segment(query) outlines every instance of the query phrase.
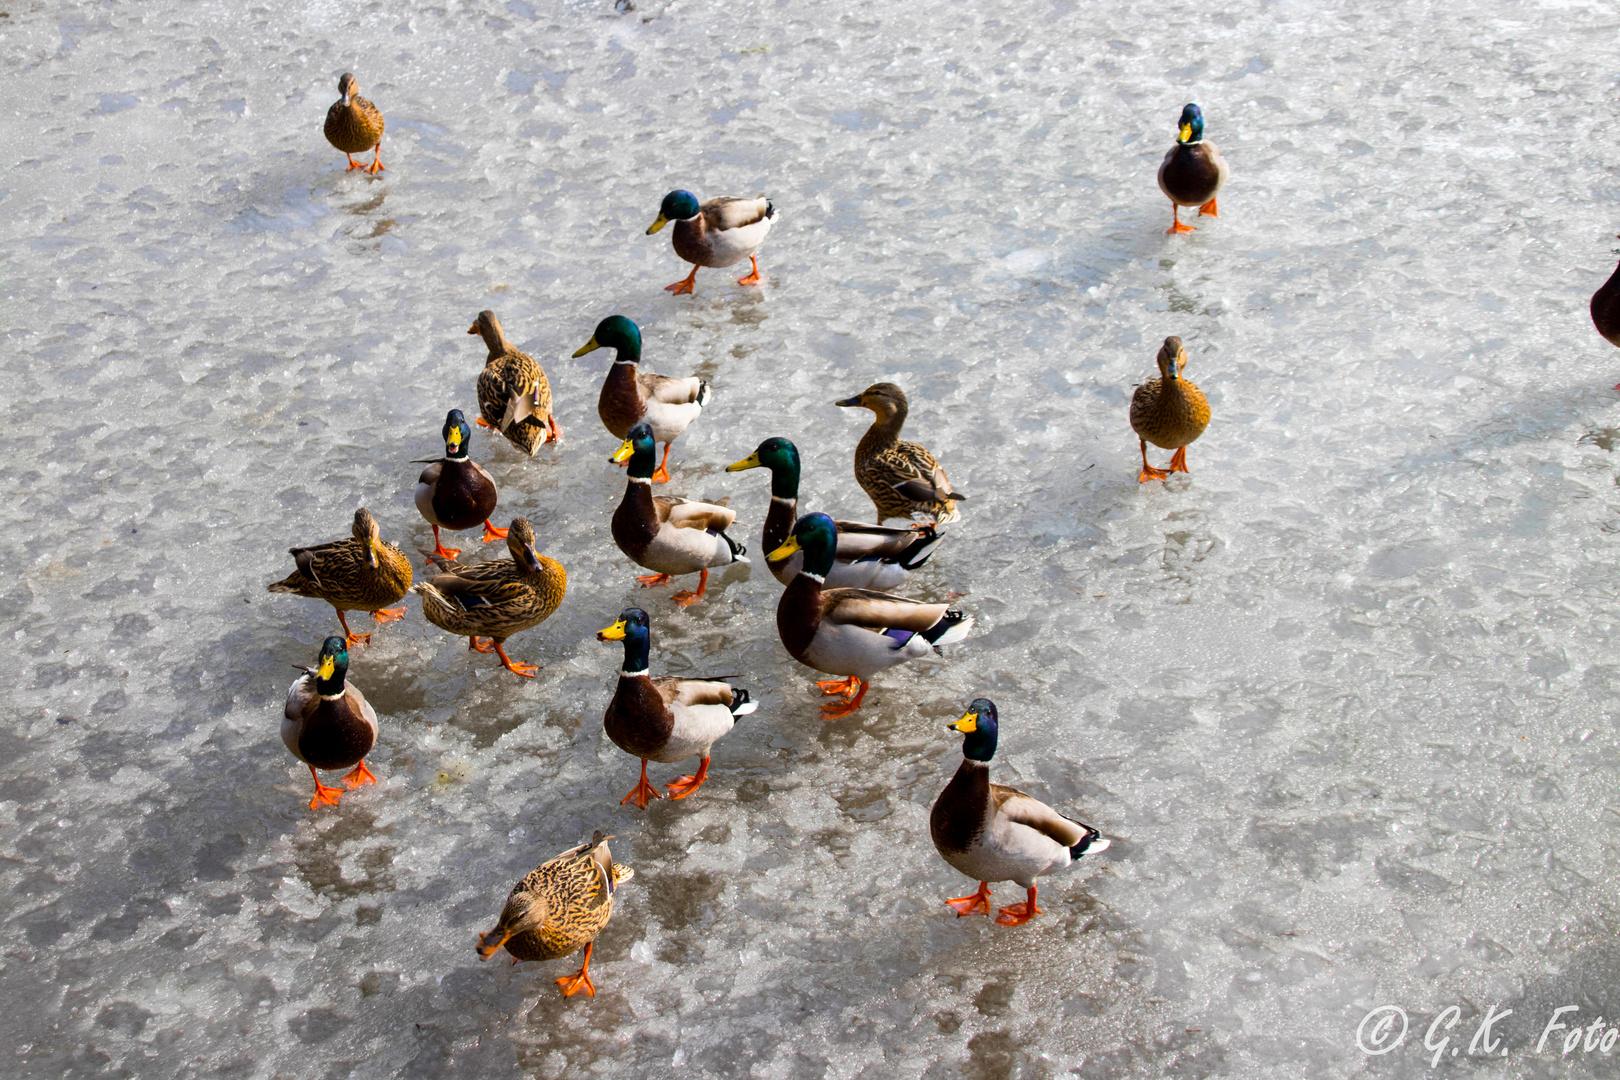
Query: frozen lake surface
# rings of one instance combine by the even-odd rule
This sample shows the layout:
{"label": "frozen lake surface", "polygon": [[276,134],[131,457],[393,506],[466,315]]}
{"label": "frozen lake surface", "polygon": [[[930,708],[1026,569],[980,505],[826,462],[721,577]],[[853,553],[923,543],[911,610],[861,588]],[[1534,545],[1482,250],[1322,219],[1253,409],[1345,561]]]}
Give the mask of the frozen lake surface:
{"label": "frozen lake surface", "polygon": [[[1585,302],[1614,266],[1614,5],[1485,1],[1464,5],[1001,3],[522,3],[204,3],[76,4],[0,3],[0,215],[11,524],[4,532],[8,723],[0,737],[0,1074],[17,1077],[697,1076],[799,1078],[1616,1076],[1620,1054],[1534,1046],[1555,1006],[1570,1024],[1620,1021],[1614,701],[1619,355],[1588,324]],[[409,552],[431,542],[410,491],[450,406],[469,411],[485,350],[465,329],[486,306],[548,371],[565,440],[530,460],[480,430],[472,451],[502,485],[498,524],[521,512],[571,577],[563,608],[507,647],[543,671],[524,682],[411,614],[356,652],[350,674],[383,716],[372,787],[311,813],[308,778],[277,737],[285,687],[335,625],[326,605],[263,591],[292,569],[286,547],[340,537],[362,503]],[[774,434],[805,453],[804,506],[869,519],[850,461],[866,420],[830,403],[883,378],[912,395],[908,434],[932,447],[971,502],[908,596],[959,599],[979,628],[943,662],[884,673],[855,717],[824,725],[811,679],[775,638],[776,584],[758,561],[766,475],[722,470]],[[670,491],[738,507],[754,571],[728,571],[690,611],[639,589],[607,530],[623,486],[594,406],[609,354],[568,357],[613,312],[641,323],[648,369],[710,379],[714,400],[676,447]],[[983,693],[1003,714],[995,774],[1102,828],[1114,847],[1042,888],[1043,916],[1017,931],[951,915],[940,901],[972,889],[932,851],[926,813],[960,757],[946,724]],[[709,784],[690,801],[620,808],[637,768],[601,731],[621,653],[591,637],[633,601],[652,612],[654,672],[735,671],[763,705],[716,748]],[[597,997],[561,1000],[552,979],[574,964],[479,964],[472,949],[515,879],[600,827],[636,873],[594,955]],[[660,291],[686,271],[649,225],[669,188],[771,196],[783,217],[761,252],[762,289],[704,270],[690,298]],[[1125,405],[1166,334],[1182,335],[1215,419],[1169,485],[1140,485]],[[1217,219],[1175,238],[1153,176],[1184,102],[1198,101],[1233,170]],[[383,175],[346,174],[320,128],[344,70],[387,115]],[[1369,1060],[1355,1044],[1360,1018],[1386,1003],[1412,1014],[1406,1045]],[[1423,1033],[1453,1003],[1455,1055],[1431,1075]],[[1506,1056],[1469,1056],[1468,1038],[1493,1006]]]}

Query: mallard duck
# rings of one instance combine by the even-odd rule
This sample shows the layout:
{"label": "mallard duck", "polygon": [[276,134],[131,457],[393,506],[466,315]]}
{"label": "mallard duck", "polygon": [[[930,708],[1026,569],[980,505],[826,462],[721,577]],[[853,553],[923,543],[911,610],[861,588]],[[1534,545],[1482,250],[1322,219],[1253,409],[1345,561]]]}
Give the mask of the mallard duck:
{"label": "mallard duck", "polygon": [[665,287],[665,291],[678,295],[693,292],[696,273],[700,267],[722,268],[730,266],[747,256],[751,262],[751,274],[737,280],[739,285],[750,286],[759,284],[760,279],[755,252],[765,239],[778,217],[773,205],[763,194],[755,198],[718,197],[700,204],[695,196],[685,190],[674,190],[663,198],[657,220],[645,231],[649,235],[657,233],[670,221],[676,222],[671,237],[675,252],[682,260],[694,264],[687,278]]}
{"label": "mallard duck", "polygon": [[289,549],[297,568],[289,577],[267,586],[268,592],[293,594],[327,601],[335,608],[349,646],[369,642],[370,633],[355,635],[346,624],[345,610],[369,611],[379,625],[404,617],[405,607],[389,608],[407,595],[413,578],[409,560],[397,546],[382,542],[377,522],[368,510],[360,507],[354,515],[351,538],[309,547]]}
{"label": "mallard duck", "polygon": [[630,428],[643,421],[650,425],[656,440],[664,443],[663,458],[652,477],[653,482],[668,482],[667,463],[672,443],[700,413],[710,398],[710,385],[694,376],[680,379],[638,371],[642,341],[638,325],[622,316],[612,316],[600,321],[592,338],[572,355],[576,358],[603,347],[613,348],[617,355],[599,395],[598,414],[609,432],[621,439],[627,438]]}
{"label": "mallard duck", "polygon": [[1013,881],[1027,889],[1026,901],[1000,909],[995,922],[1005,926],[1019,926],[1038,914],[1036,878],[1063,870],[1086,853],[1097,854],[1111,845],[1095,828],[1065,817],[1023,791],[989,781],[989,765],[997,746],[997,717],[994,703],[981,697],[971,703],[965,715],[946,729],[964,733],[962,764],[936,800],[930,815],[930,832],[937,851],[950,866],[980,882],[977,893],[945,901],[960,916],[976,913],[989,914],[991,881]]}
{"label": "mallard duck", "polygon": [[413,462],[429,464],[419,477],[415,490],[415,503],[421,514],[432,525],[435,542],[433,557],[452,560],[460,554],[460,549],[442,547],[440,528],[456,531],[471,529],[483,523],[483,543],[507,538],[507,532],[492,525],[489,519],[497,504],[497,490],[489,474],[467,456],[471,430],[460,410],[453,409],[447,415],[442,431],[446,449],[442,459],[418,459]]}
{"label": "mallard duck", "polygon": [[[454,634],[468,636],[470,650],[497,653],[504,667],[520,676],[533,677],[539,666],[513,662],[503,650],[505,639],[544,621],[557,609],[566,594],[567,574],[559,562],[537,553],[534,530],[527,519],[515,518],[504,533],[512,557],[467,566],[436,558],[441,571],[412,587],[423,599],[423,614],[431,623]],[[492,639],[488,646],[479,643],[481,636]]]}
{"label": "mallard duck", "polygon": [[478,420],[479,425],[499,431],[515,446],[531,456],[547,441],[560,438],[560,431],[552,411],[549,382],[539,364],[530,356],[517,350],[505,336],[500,322],[492,311],[484,310],[467,332],[481,335],[489,351],[484,368],[477,381],[477,395],[482,415]]}
{"label": "mallard duck", "polygon": [[787,541],[768,555],[769,559],[785,559],[802,550],[803,567],[780,597],[776,615],[779,638],[797,661],[822,672],[847,678],[817,682],[824,695],[842,695],[844,704],[823,706],[823,719],[845,717],[860,707],[874,673],[929,653],[967,637],[974,618],[944,604],[930,604],[880,592],[850,588],[824,589],[823,582],[833,566],[837,529],[829,516],[815,512],[800,518]]}
{"label": "mallard duck", "polygon": [[[1129,415],[1132,428],[1138,434],[1143,464],[1139,482],[1167,479],[1170,472],[1187,472],[1185,448],[1203,433],[1212,415],[1208,401],[1196,385],[1180,376],[1187,363],[1187,356],[1180,337],[1172,336],[1166,338],[1156,359],[1162,377],[1145,381],[1137,386],[1132,398]],[[1175,449],[1168,471],[1151,467],[1147,462],[1145,447],[1148,441],[1163,449]]]}
{"label": "mallard duck", "polygon": [[696,592],[681,591],[672,597],[681,607],[689,606],[704,597],[709,569],[747,561],[744,545],[734,541],[724,532],[735,520],[735,512],[725,507],[666,496],[651,495],[652,462],[655,455],[653,431],[644,421],[631,428],[627,439],[611,459],[615,462],[629,461],[626,492],[612,519],[611,530],[618,547],[636,563],[656,573],[636,578],[642,588],[667,584],[675,574],[701,573]]}
{"label": "mallard duck", "polygon": [[930,452],[918,444],[900,440],[899,436],[908,414],[908,401],[903,391],[893,383],[877,383],[856,396],[834,402],[839,407],[862,407],[873,411],[876,418],[855,450],[855,477],[873,501],[880,523],[895,517],[910,519],[913,514],[928,514],[936,525],[954,522],[961,517],[954,503],[967,497],[953,490],[942,467]]}
{"label": "mallard duck", "polygon": [[[944,539],[932,525],[901,529],[836,520],[837,542],[834,564],[823,586],[830,587],[890,589],[927,561]],[[787,439],[775,437],[763,441],[753,454],[727,467],[728,473],[762,467],[771,471],[771,498],[763,529],[761,551],[771,552],[786,542],[798,518],[797,499],[801,461],[796,446]],[[787,586],[802,568],[803,557],[801,552],[782,561],[766,563],[781,583]]]}
{"label": "mallard duck", "polygon": [[479,938],[476,950],[481,961],[489,958],[504,946],[514,961],[559,959],[583,947],[585,951],[581,971],[556,979],[565,998],[582,990],[592,997],[597,989],[587,973],[595,939],[611,918],[617,885],[634,878],[634,868],[613,862],[607,841],[614,838],[595,831],[590,841],[563,853],[534,869],[511,890],[495,928]]}
{"label": "mallard duck", "polygon": [[722,680],[731,676],[704,678],[653,677],[649,676],[650,622],[646,611],[633,607],[624,610],[617,622],[597,633],[598,641],[623,641],[624,660],[614,695],[604,716],[604,730],[617,747],[641,759],[640,783],[621,800],[621,805],[634,801],[639,808],[662,796],[646,777],[648,760],[669,764],[701,757],[696,774],[681,776],[668,785],[669,798],[679,800],[695,792],[706,780],[712,745],[732,730],[737,717],[753,713],[758,708],[745,689],[732,687]]}
{"label": "mallard duck", "polygon": [[1198,105],[1190,103],[1184,107],[1178,125],[1178,141],[1166,154],[1157,173],[1158,187],[1172,201],[1173,225],[1165,233],[1174,234],[1195,231],[1194,227],[1179,222],[1179,208],[1198,206],[1200,215],[1218,216],[1216,195],[1227,180],[1228,168],[1217,146],[1203,139],[1203,117]]}
{"label": "mallard duck", "polygon": [[[339,87],[340,99],[330,107],[324,124],[324,133],[329,142],[348,157],[348,170],[363,169],[369,173],[387,171],[380,161],[380,141],[383,135],[385,124],[383,116],[372,102],[359,96],[357,79],[351,74],[346,73],[340,77]],[[373,164],[367,165],[355,161],[352,155],[375,149]]]}
{"label": "mallard duck", "polygon": [[349,659],[345,639],[333,635],[324,640],[316,669],[294,665],[304,672],[289,688],[281,728],[282,741],[295,757],[309,767],[316,789],[309,808],[338,804],[343,789],[323,786],[316,771],[353,768],[343,777],[347,788],[374,783],[376,778],[366,767],[363,760],[375,744],[378,728],[376,714],[358,687],[345,683]]}

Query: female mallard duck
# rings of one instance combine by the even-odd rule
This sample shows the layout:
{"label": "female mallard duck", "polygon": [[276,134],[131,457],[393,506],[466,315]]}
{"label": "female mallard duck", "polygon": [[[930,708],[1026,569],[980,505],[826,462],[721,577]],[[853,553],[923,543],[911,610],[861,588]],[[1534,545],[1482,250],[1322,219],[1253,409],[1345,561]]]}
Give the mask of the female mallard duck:
{"label": "female mallard duck", "polygon": [[1199,105],[1189,103],[1184,108],[1179,121],[1177,142],[1166,154],[1157,173],[1158,187],[1172,201],[1173,225],[1165,233],[1174,234],[1195,231],[1194,227],[1179,222],[1179,208],[1198,206],[1200,215],[1218,216],[1216,196],[1228,177],[1228,168],[1217,146],[1203,139],[1203,120]]}
{"label": "female mallard duck", "polygon": [[838,407],[866,407],[877,416],[855,450],[855,477],[872,500],[877,510],[879,524],[893,517],[910,519],[913,514],[929,514],[936,525],[950,523],[960,518],[954,502],[967,497],[953,490],[943,469],[931,453],[918,444],[900,440],[899,435],[909,412],[905,393],[893,383],[879,383],[868,387],[861,394],[835,402]]}
{"label": "female mallard duck", "polygon": [[945,901],[959,916],[990,911],[990,881],[1013,881],[1027,889],[1027,901],[1000,909],[995,922],[1007,926],[1022,925],[1038,913],[1036,878],[1060,871],[1085,854],[1102,852],[1111,844],[1095,828],[1068,818],[1021,791],[989,781],[989,765],[997,745],[996,707],[987,698],[973,700],[964,716],[947,728],[964,733],[962,764],[932,806],[929,829],[936,849],[950,866],[980,882],[976,894]]}
{"label": "female mallard duck", "polygon": [[369,611],[379,625],[404,617],[405,607],[389,608],[405,596],[413,580],[410,562],[397,546],[382,542],[377,522],[368,510],[360,507],[354,515],[351,538],[309,547],[288,549],[298,568],[284,580],[266,586],[270,593],[288,593],[324,600],[335,608],[349,646],[369,642],[370,633],[356,635],[347,627],[345,610]]}
{"label": "female mallard duck", "polygon": [[298,667],[305,672],[289,687],[281,730],[282,741],[294,756],[310,769],[316,789],[309,808],[338,804],[343,789],[327,787],[320,782],[317,769],[332,770],[352,768],[343,779],[349,789],[376,782],[363,760],[375,744],[378,731],[377,716],[357,686],[345,685],[349,659],[344,639],[333,635],[324,640],[316,668]]}
{"label": "female mallard duck", "polygon": [[[1129,415],[1132,428],[1138,434],[1143,466],[1138,482],[1167,479],[1170,472],[1187,472],[1185,448],[1203,433],[1212,415],[1208,401],[1196,385],[1180,376],[1187,363],[1187,356],[1180,337],[1172,336],[1166,338],[1156,359],[1162,377],[1146,381],[1137,386],[1132,398]],[[1163,449],[1175,449],[1168,472],[1148,465],[1145,450],[1148,441]]]}
{"label": "female mallard duck", "polygon": [[719,197],[700,204],[695,196],[685,190],[674,190],[664,197],[656,221],[645,231],[649,235],[659,232],[670,220],[676,223],[672,232],[673,247],[679,258],[694,265],[687,278],[664,288],[675,295],[693,292],[698,267],[725,268],[748,256],[751,262],[751,274],[737,280],[739,285],[758,285],[760,278],[755,253],[779,216],[770,201],[763,194],[755,198]]}
{"label": "female mallard duck", "polygon": [[621,800],[621,805],[634,801],[639,808],[662,796],[646,777],[648,760],[669,764],[701,757],[697,773],[679,777],[668,786],[669,798],[679,800],[693,793],[706,779],[712,745],[732,730],[736,718],[754,712],[757,706],[745,689],[731,687],[720,677],[707,678],[649,677],[650,623],[646,611],[633,607],[625,609],[616,623],[596,634],[599,641],[623,641],[624,660],[615,693],[604,716],[604,729],[615,746],[641,759],[640,783]]}
{"label": "female mallard duck", "polygon": [[600,321],[592,338],[572,355],[577,358],[602,347],[614,348],[617,355],[599,395],[598,409],[600,418],[610,433],[621,439],[627,438],[630,428],[643,421],[650,425],[656,440],[664,443],[663,458],[652,477],[653,482],[668,482],[667,462],[672,443],[698,416],[710,398],[710,385],[694,376],[682,380],[638,371],[642,340],[637,324],[621,316],[612,316]]}
{"label": "female mallard duck", "polygon": [[517,350],[505,336],[500,322],[492,311],[484,310],[467,333],[481,335],[489,351],[484,368],[477,381],[477,395],[482,415],[477,421],[481,426],[497,430],[515,446],[531,456],[547,441],[559,439],[560,431],[552,411],[549,382],[539,364],[530,356]]}
{"label": "female mallard duck", "polygon": [[[504,640],[545,620],[558,608],[566,592],[567,574],[559,562],[537,553],[534,530],[527,519],[515,518],[505,535],[512,558],[492,560],[470,566],[437,559],[442,571],[412,586],[423,597],[423,612],[428,621],[449,632],[469,637],[469,649],[487,653],[494,650],[509,671],[530,678],[539,666],[513,662],[504,651]],[[491,645],[480,644],[479,637],[491,638]]]}
{"label": "female mallard duck", "polygon": [[[352,74],[346,73],[340,77],[339,87],[340,99],[329,108],[324,127],[324,135],[334,147],[348,155],[348,170],[363,169],[369,173],[387,171],[380,161],[380,143],[385,125],[383,116],[372,102],[358,95],[358,82]],[[375,149],[374,162],[367,166],[355,161],[352,155]]]}
{"label": "female mallard duck", "polygon": [[[834,564],[823,587],[891,589],[924,563],[944,540],[933,526],[899,529],[835,520],[837,539]],[[772,552],[786,542],[798,518],[797,500],[801,461],[795,444],[780,437],[764,440],[753,454],[727,467],[728,473],[766,466],[771,472],[771,499],[763,530],[761,551]],[[790,584],[802,567],[803,557],[801,552],[781,561],[766,563],[782,585]]]}
{"label": "female mallard duck", "polygon": [[440,539],[440,528],[456,531],[471,529],[483,523],[483,543],[506,538],[506,531],[493,526],[489,520],[497,504],[497,490],[490,475],[468,457],[471,430],[460,410],[450,410],[442,429],[446,450],[442,459],[418,459],[412,463],[426,463],[430,466],[420,474],[415,491],[415,505],[433,528],[435,543],[433,558],[455,559],[461,550],[444,548]]}
{"label": "female mallard duck", "polygon": [[505,947],[515,963],[527,960],[542,961],[564,957],[583,947],[585,952],[580,972],[556,979],[565,998],[582,990],[594,998],[595,986],[587,973],[595,939],[611,918],[617,885],[634,878],[633,867],[614,863],[606,841],[613,839],[597,830],[589,842],[562,853],[533,870],[512,889],[495,928],[479,938],[476,952],[483,961]]}
{"label": "female mallard duck", "polygon": [[816,512],[799,519],[788,541],[769,554],[768,559],[785,559],[802,550],[803,567],[783,593],[777,609],[777,629],[784,645],[797,661],[823,672],[847,678],[817,682],[824,694],[844,696],[844,704],[823,706],[823,719],[836,719],[859,709],[874,673],[921,656],[966,638],[974,618],[944,604],[930,604],[879,592],[851,588],[823,589],[823,583],[834,563],[837,534],[832,518]]}
{"label": "female mallard duck", "polygon": [[636,563],[656,573],[636,578],[643,588],[669,583],[673,575],[700,572],[700,580],[696,592],[681,591],[672,597],[681,607],[689,606],[704,597],[709,568],[748,562],[743,545],[732,540],[724,531],[735,521],[736,513],[725,507],[668,496],[652,496],[651,487],[655,452],[653,430],[643,421],[630,429],[628,438],[613,456],[613,462],[629,461],[626,492],[612,519],[611,530],[618,547]]}

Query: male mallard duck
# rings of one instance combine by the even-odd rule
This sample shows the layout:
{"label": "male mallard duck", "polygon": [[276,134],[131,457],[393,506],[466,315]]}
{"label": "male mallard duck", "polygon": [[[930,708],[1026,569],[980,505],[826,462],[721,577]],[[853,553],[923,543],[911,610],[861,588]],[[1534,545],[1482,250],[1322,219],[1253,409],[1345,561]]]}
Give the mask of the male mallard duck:
{"label": "male mallard duck", "polygon": [[675,295],[693,292],[698,267],[725,268],[747,256],[751,262],[751,274],[737,280],[739,285],[758,285],[760,278],[755,253],[779,216],[770,201],[763,194],[755,198],[719,197],[700,204],[694,195],[684,190],[674,190],[664,197],[657,219],[645,232],[649,235],[659,232],[667,222],[675,221],[672,239],[675,252],[682,260],[694,264],[687,278],[664,288]]}
{"label": "male mallard duck", "polygon": [[720,677],[707,678],[649,677],[650,621],[646,611],[633,607],[624,610],[617,622],[597,633],[598,641],[624,641],[624,660],[615,693],[604,716],[604,730],[617,747],[641,759],[640,783],[620,801],[621,805],[634,801],[639,808],[662,796],[648,781],[646,772],[648,760],[669,764],[701,757],[697,773],[679,777],[667,786],[670,798],[679,800],[695,792],[706,780],[712,744],[731,731],[736,718],[754,712],[758,703],[751,700],[747,690],[730,686]]}
{"label": "male mallard duck", "polygon": [[[888,589],[900,583],[914,570],[924,564],[944,539],[932,526],[900,529],[835,520],[837,539],[834,565],[823,585],[828,588],[842,587]],[[763,530],[761,551],[771,552],[786,542],[798,518],[797,499],[801,461],[796,446],[787,439],[776,437],[764,440],[753,454],[727,467],[728,473],[766,466],[771,472],[771,499]],[[802,568],[803,557],[801,552],[780,561],[766,563],[781,584],[788,585]]]}
{"label": "male mallard duck", "polygon": [[556,959],[585,948],[582,967],[578,974],[556,978],[565,998],[581,990],[594,997],[595,987],[587,972],[595,939],[611,918],[617,885],[633,878],[634,868],[613,862],[606,842],[612,838],[597,830],[589,842],[562,853],[533,870],[511,890],[495,929],[480,936],[476,951],[482,961],[505,947],[514,961]]}
{"label": "male mallard duck", "polygon": [[374,783],[376,778],[366,767],[363,760],[375,744],[378,731],[377,716],[357,686],[345,685],[349,658],[344,639],[333,635],[324,640],[316,668],[299,667],[304,673],[289,687],[281,730],[282,741],[294,756],[310,769],[316,789],[309,808],[338,804],[343,789],[325,787],[315,769],[335,770],[353,767],[343,778],[348,788]]}
{"label": "male mallard duck", "polygon": [[[1185,447],[1203,434],[1212,413],[1206,398],[1196,385],[1180,376],[1187,363],[1187,356],[1180,337],[1172,336],[1166,338],[1156,359],[1162,377],[1145,381],[1137,386],[1132,398],[1129,415],[1132,428],[1138,434],[1143,464],[1139,482],[1166,479],[1171,471],[1187,472]],[[1149,441],[1160,448],[1176,450],[1168,471],[1153,468],[1147,462],[1145,447]]]}
{"label": "male mallard duck", "polygon": [[1198,206],[1200,215],[1218,216],[1216,196],[1228,177],[1228,168],[1217,146],[1203,139],[1203,117],[1198,105],[1190,103],[1184,107],[1179,121],[1177,143],[1166,154],[1157,173],[1158,186],[1173,204],[1173,226],[1165,232],[1171,234],[1195,231],[1194,227],[1179,222],[1179,207]]}
{"label": "male mallard duck", "polygon": [[856,396],[834,402],[839,407],[866,407],[877,416],[855,450],[855,476],[876,507],[879,524],[893,517],[910,519],[914,513],[929,514],[936,525],[950,523],[960,518],[954,502],[967,497],[953,490],[943,469],[931,453],[919,444],[900,440],[899,435],[909,412],[905,393],[893,383],[877,383]]}
{"label": "male mallard duck", "polygon": [[434,557],[453,559],[460,554],[460,549],[444,549],[440,539],[440,528],[456,531],[469,529],[484,523],[483,543],[506,538],[508,533],[491,525],[489,519],[497,504],[497,490],[490,475],[468,457],[470,428],[460,410],[450,410],[442,429],[446,450],[442,459],[417,459],[412,463],[426,463],[430,466],[420,474],[415,491],[415,503],[421,514],[432,525],[435,541]]}
{"label": "male mallard duck", "polygon": [[799,519],[788,541],[770,553],[769,559],[785,559],[802,549],[803,567],[783,593],[777,609],[777,629],[784,645],[797,661],[823,672],[847,678],[817,682],[825,695],[843,695],[845,704],[823,706],[823,719],[844,717],[860,707],[873,674],[966,638],[974,618],[944,604],[930,604],[880,592],[851,588],[823,589],[823,582],[833,566],[837,535],[832,518],[815,512]]}
{"label": "male mallard duck", "polygon": [[1589,309],[1594,325],[1601,335],[1613,345],[1620,346],[1620,266],[1592,296]]}
{"label": "male mallard duck", "polygon": [[531,456],[549,439],[555,441],[561,435],[552,410],[549,382],[539,364],[530,356],[517,350],[505,336],[500,322],[492,311],[484,310],[467,333],[481,335],[489,351],[484,368],[477,381],[477,395],[482,415],[477,421],[481,426],[497,430],[514,445]]}
{"label": "male mallard duck", "polygon": [[[504,640],[545,620],[558,608],[566,592],[567,574],[559,562],[537,553],[534,530],[528,519],[516,518],[504,533],[512,557],[467,565],[436,559],[442,571],[412,586],[423,597],[423,612],[429,622],[453,634],[468,636],[470,650],[497,653],[505,667],[519,676],[532,677],[539,666],[513,662],[503,650]],[[492,638],[488,647],[479,643],[480,636]]]}
{"label": "male mallard duck", "polygon": [[1102,852],[1111,844],[1092,827],[1065,817],[1026,793],[989,781],[989,765],[997,745],[996,707],[986,698],[972,701],[965,715],[946,729],[964,732],[962,764],[936,800],[930,814],[930,830],[935,847],[947,864],[980,882],[977,893],[945,901],[959,916],[990,911],[990,882],[1009,880],[1027,888],[1027,901],[1000,909],[995,922],[1007,926],[1022,925],[1038,913],[1036,878],[1060,871],[1085,854]]}
{"label": "male mallard duck", "polygon": [[611,347],[617,354],[599,395],[598,414],[609,432],[621,439],[627,438],[630,428],[643,421],[650,425],[656,440],[664,443],[663,458],[651,479],[657,483],[668,482],[667,462],[672,443],[700,413],[710,397],[710,385],[695,376],[679,379],[638,371],[642,341],[638,325],[622,316],[610,316],[599,323],[592,338],[572,355],[576,358],[600,348]]}
{"label": "male mallard duck", "polygon": [[[324,127],[324,135],[333,146],[348,156],[348,170],[363,169],[371,174],[386,170],[380,161],[380,143],[385,125],[383,116],[372,102],[358,95],[358,82],[352,74],[346,73],[340,77],[339,87],[340,99],[329,108]],[[355,161],[351,155],[375,149],[374,162],[367,166]]]}
{"label": "male mallard duck", "polygon": [[735,521],[735,512],[725,507],[666,496],[651,495],[652,462],[655,455],[653,431],[645,421],[631,428],[627,439],[611,459],[615,462],[629,461],[626,492],[612,519],[611,530],[617,546],[637,564],[656,572],[636,579],[643,588],[669,583],[673,575],[701,572],[696,592],[681,591],[671,598],[683,607],[689,606],[704,597],[709,568],[748,562],[743,545],[732,540],[724,531]]}
{"label": "male mallard duck", "polygon": [[369,641],[370,633],[357,635],[347,627],[345,610],[369,611],[379,625],[404,617],[405,607],[388,608],[403,598],[413,582],[410,561],[397,546],[382,542],[376,520],[366,508],[359,508],[354,515],[351,538],[309,547],[288,549],[298,568],[284,580],[266,586],[270,593],[288,593],[324,600],[335,608],[349,646]]}

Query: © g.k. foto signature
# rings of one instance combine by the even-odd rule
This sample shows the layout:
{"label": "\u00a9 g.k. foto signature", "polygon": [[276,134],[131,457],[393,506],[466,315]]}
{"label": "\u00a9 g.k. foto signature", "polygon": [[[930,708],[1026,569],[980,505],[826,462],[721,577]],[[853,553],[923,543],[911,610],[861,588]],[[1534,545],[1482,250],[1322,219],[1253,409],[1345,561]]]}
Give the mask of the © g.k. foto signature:
{"label": "\u00a9 g.k. foto signature", "polygon": [[[1465,1048],[1458,1027],[1463,1012],[1458,1005],[1450,1005],[1435,1015],[1423,1035],[1423,1046],[1428,1053],[1431,1069],[1447,1058],[1460,1056],[1507,1056],[1511,1037],[1503,1021],[1515,1012],[1492,1004],[1479,1020]],[[1540,1055],[1550,1049],[1564,1057],[1576,1052],[1610,1054],[1620,1040],[1620,1025],[1607,1024],[1601,1015],[1588,1024],[1579,1024],[1573,1015],[1579,1007],[1571,1005],[1556,1007],[1540,1030],[1533,1052]],[[1355,1032],[1356,1045],[1367,1057],[1388,1054],[1406,1042],[1410,1026],[1408,1014],[1397,1005],[1381,1005],[1370,1010],[1362,1018]]]}

